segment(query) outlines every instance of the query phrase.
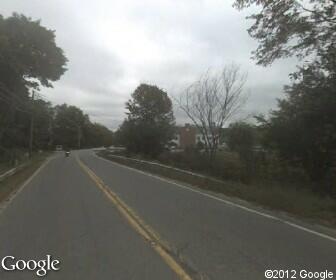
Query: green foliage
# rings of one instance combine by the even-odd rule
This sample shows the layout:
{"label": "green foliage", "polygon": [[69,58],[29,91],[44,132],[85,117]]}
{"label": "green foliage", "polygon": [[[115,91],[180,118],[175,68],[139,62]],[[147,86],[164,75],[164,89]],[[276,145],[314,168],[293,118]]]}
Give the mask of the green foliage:
{"label": "green foliage", "polygon": [[54,145],[62,145],[66,148],[72,148],[95,147],[107,146],[111,145],[113,135],[111,131],[104,126],[100,124],[96,123],[92,123],[87,115],[83,113],[81,109],[75,106],[69,106],[66,104],[55,106],[55,114],[53,122],[53,141]]}
{"label": "green foliage", "polygon": [[145,84],[141,84],[133,93],[131,99],[126,104],[127,113],[128,117],[123,123],[120,128],[121,139],[128,151],[135,153],[141,153],[149,156],[154,157],[164,150],[165,147],[173,137],[174,131],[174,118],[172,108],[172,103],[166,92],[155,86]]}
{"label": "green foliage", "polygon": [[257,0],[236,0],[234,6],[240,9],[246,8],[252,5],[261,6],[261,11],[253,14],[247,18],[254,20],[254,24],[248,29],[249,34],[254,38],[259,41],[259,46],[253,54],[258,64],[267,65],[279,58],[296,55],[298,58],[315,57],[316,61],[321,61],[332,53],[335,54],[334,44],[336,39],[336,6],[334,1],[316,0],[305,1],[299,0],[279,1]]}
{"label": "green foliage", "polygon": [[14,14],[10,17],[6,18],[0,17],[0,67],[1,71],[0,75],[2,82],[10,88],[16,83],[16,87],[22,86],[38,88],[39,82],[42,86],[51,87],[51,82],[59,79],[66,70],[64,66],[67,61],[63,53],[62,49],[56,46],[55,39],[55,32],[40,25],[40,21],[34,21],[22,15]]}
{"label": "green foliage", "polygon": [[257,131],[256,127],[250,124],[243,122],[231,123],[227,131],[227,144],[229,148],[233,151],[237,152],[240,158],[240,159],[244,166],[246,175],[245,174],[246,180],[244,181],[249,181],[252,177],[256,170],[255,154],[254,149],[257,139]]}
{"label": "green foliage", "polygon": [[270,119],[264,122],[263,126],[265,130],[265,141],[270,147],[279,151],[280,156],[302,166],[313,181],[317,182],[319,188],[325,187],[325,191],[330,192],[335,179],[328,176],[335,172],[336,158],[336,109],[335,80],[329,76],[326,76],[320,71],[316,73],[314,69],[307,69],[302,74],[302,79],[298,82],[287,88],[287,99],[279,101],[279,109],[272,112]]}
{"label": "green foliage", "polygon": [[277,151],[282,159],[286,159],[288,163],[304,168],[318,190],[330,194],[336,191],[336,179],[335,173],[336,161],[335,157],[336,151],[336,96],[335,92],[336,64],[336,8],[335,1],[312,0],[308,1],[300,1],[296,0],[284,1],[249,0],[236,0],[234,5],[241,10],[253,4],[263,7],[261,11],[250,16],[255,22],[249,29],[249,34],[259,41],[259,46],[253,55],[258,64],[267,65],[279,58],[289,57],[294,55],[301,59],[305,58],[307,60],[299,70],[291,75],[293,85],[285,87],[287,98],[279,101],[279,108],[271,113],[269,120],[261,119],[265,137],[264,142],[270,148]]}
{"label": "green foliage", "polygon": [[40,25],[40,21],[34,21],[22,15],[14,14],[6,19],[0,15],[0,146],[2,151],[16,148],[20,149],[28,147],[29,129],[33,114],[34,116],[36,125],[35,130],[35,140],[34,144],[36,147],[43,148],[47,146],[50,140],[47,132],[49,128],[49,121],[51,117],[50,105],[42,101],[32,101],[29,95],[31,90],[39,90],[40,86],[51,87],[53,82],[59,79],[65,71],[65,65],[67,60],[62,51],[55,43],[55,32]]}
{"label": "green foliage", "polygon": [[92,123],[90,122],[85,124],[87,125],[83,127],[83,146],[88,147],[101,147],[103,146],[108,147],[112,145],[113,143],[113,137],[114,139],[113,133],[109,129],[102,125],[98,123]]}
{"label": "green foliage", "polygon": [[[299,188],[298,186],[288,185],[288,182],[271,181],[256,182],[252,184],[245,184],[238,182],[231,181],[231,179],[237,181],[239,173],[239,166],[230,161],[238,159],[230,159],[230,155],[226,154],[217,159],[216,166],[219,168],[209,175],[206,171],[202,155],[198,153],[165,153],[160,155],[159,161],[172,166],[186,169],[190,169],[206,175],[219,176],[226,181],[219,181],[207,176],[202,178],[159,165],[130,160],[124,157],[115,157],[105,151],[101,151],[100,155],[110,160],[142,170],[189,184],[210,191],[224,194],[235,198],[239,198],[245,201],[249,201],[268,208],[287,212],[295,216],[307,218],[309,222],[314,221],[329,226],[336,226],[336,200],[329,197],[322,197],[317,195],[308,189]],[[283,179],[287,179],[287,174],[281,174]]]}
{"label": "green foliage", "polygon": [[252,153],[253,148],[256,143],[256,129],[253,125],[243,122],[238,122],[230,124],[229,129],[225,132],[227,133],[227,137],[226,142],[229,147],[231,150],[236,152],[243,158],[248,154]]}
{"label": "green foliage", "polygon": [[54,143],[57,145],[62,145],[68,148],[81,148],[82,133],[82,129],[85,124],[89,121],[88,116],[84,115],[81,109],[74,106],[70,106],[63,104],[64,105],[59,105],[55,107],[54,130],[53,128],[54,138]]}
{"label": "green foliage", "polygon": [[[52,107],[51,103],[40,100],[35,100],[33,106],[34,106],[33,110],[34,116],[34,127],[33,134],[34,132],[33,143],[33,147],[39,149],[50,149],[52,142],[52,134],[51,134],[53,119],[54,108]],[[27,126],[28,128],[28,123]]]}

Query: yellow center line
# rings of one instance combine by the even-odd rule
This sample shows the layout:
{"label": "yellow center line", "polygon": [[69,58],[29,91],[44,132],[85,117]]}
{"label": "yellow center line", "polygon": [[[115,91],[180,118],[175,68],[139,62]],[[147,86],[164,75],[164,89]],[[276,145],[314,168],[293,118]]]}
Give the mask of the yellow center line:
{"label": "yellow center line", "polygon": [[107,197],[114,204],[118,210],[122,215],[128,222],[144,239],[150,243],[152,248],[157,252],[166,263],[177,275],[181,280],[193,280],[183,268],[173,257],[165,248],[167,248],[167,243],[163,240],[133,211],[125,202],[121,200],[119,196],[110,189],[95,173],[76,156],[76,159],[80,166],[89,176],[93,180],[96,185]]}

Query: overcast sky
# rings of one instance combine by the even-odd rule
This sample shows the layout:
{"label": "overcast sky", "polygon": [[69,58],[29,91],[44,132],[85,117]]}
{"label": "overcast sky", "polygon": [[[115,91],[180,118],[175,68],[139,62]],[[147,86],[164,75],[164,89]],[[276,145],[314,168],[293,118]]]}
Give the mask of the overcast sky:
{"label": "overcast sky", "polygon": [[[59,82],[54,83],[54,89],[42,89],[43,96],[54,104],[66,103],[78,106],[94,120],[115,130],[124,118],[124,103],[140,82],[155,84],[170,94],[175,94],[196,79],[209,68],[217,68],[232,61],[240,64],[243,70],[248,71],[248,81],[246,87],[250,97],[243,112],[248,113],[267,112],[276,106],[276,99],[283,96],[282,89],[284,84],[288,83],[288,74],[296,69],[292,60],[280,61],[267,68],[255,65],[255,61],[250,59],[251,52],[258,45],[248,34],[246,30],[251,23],[245,18],[252,10],[240,12],[232,8],[233,1],[226,0],[107,0],[1,0],[0,11],[5,17],[14,12],[22,13],[34,19],[41,19],[41,24],[50,29],[56,30],[56,42],[64,51],[69,60],[68,69]],[[177,111],[177,123],[185,122],[182,114]]]}

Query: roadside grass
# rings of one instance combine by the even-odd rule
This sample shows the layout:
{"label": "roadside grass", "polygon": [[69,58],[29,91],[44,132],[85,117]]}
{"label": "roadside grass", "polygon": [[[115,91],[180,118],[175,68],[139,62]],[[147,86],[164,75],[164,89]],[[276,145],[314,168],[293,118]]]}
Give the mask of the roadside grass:
{"label": "roadside grass", "polygon": [[174,169],[168,168],[158,165],[146,164],[146,162],[135,162],[125,158],[118,158],[105,151],[100,151],[98,155],[110,160],[132,167],[178,181],[210,191],[220,193],[233,198],[238,198],[258,205],[267,209],[281,211],[285,212],[299,218],[302,218],[308,221],[331,227],[336,228],[336,199],[325,196],[321,196],[313,192],[308,188],[302,188],[302,186],[289,185],[284,182],[256,182],[248,184],[231,180],[218,180],[218,178],[208,177],[199,177],[184,173]]}
{"label": "roadside grass", "polygon": [[6,162],[7,163],[1,162],[0,163],[0,175],[8,171],[13,168],[15,167],[13,165]]}
{"label": "roadside grass", "polygon": [[[239,197],[247,201],[251,201],[255,203],[270,209],[283,211],[293,215],[299,217],[328,226],[336,228],[336,200],[330,197],[319,196],[311,191],[300,188],[289,188],[279,184],[267,185],[263,184],[255,185],[248,185],[233,183],[232,188],[236,190],[231,194],[228,195]],[[225,195],[225,188],[223,185],[223,192]]]}
{"label": "roadside grass", "polygon": [[0,164],[0,174],[1,174],[9,170],[10,169],[7,164],[1,163]]}
{"label": "roadside grass", "polygon": [[35,155],[31,160],[29,160],[23,168],[13,175],[8,177],[2,181],[0,181],[0,202],[7,199],[13,191],[14,191],[18,188],[36,171],[50,154],[49,152],[43,152],[45,153]]}

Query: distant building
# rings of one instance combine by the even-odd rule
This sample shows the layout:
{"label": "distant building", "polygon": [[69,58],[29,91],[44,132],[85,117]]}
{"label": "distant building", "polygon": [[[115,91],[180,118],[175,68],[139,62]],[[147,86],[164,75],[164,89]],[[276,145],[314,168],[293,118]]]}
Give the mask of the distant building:
{"label": "distant building", "polygon": [[178,148],[184,149],[188,147],[195,147],[196,143],[197,128],[196,127],[186,123],[184,127],[177,127],[177,136],[178,142],[177,144]]}
{"label": "distant building", "polygon": [[[183,126],[178,126],[176,129],[176,134],[173,143],[175,143],[176,147],[180,149],[184,149],[188,147],[194,147],[199,143],[205,144],[205,140],[203,134],[198,130],[196,126],[187,123]],[[209,140],[213,137],[209,135]]]}

